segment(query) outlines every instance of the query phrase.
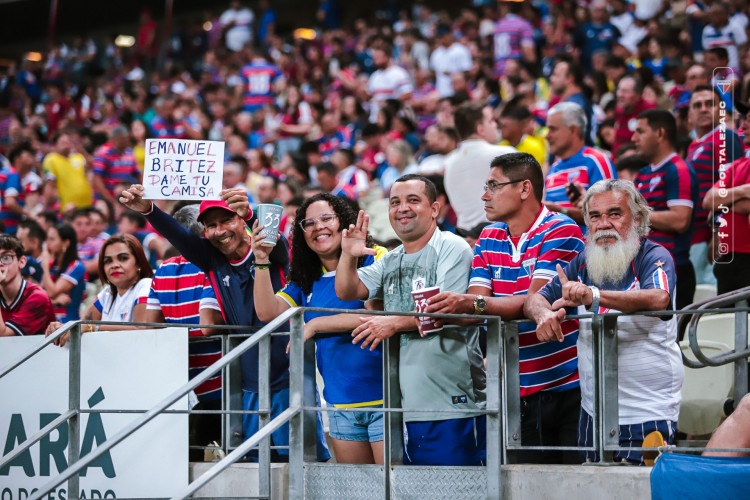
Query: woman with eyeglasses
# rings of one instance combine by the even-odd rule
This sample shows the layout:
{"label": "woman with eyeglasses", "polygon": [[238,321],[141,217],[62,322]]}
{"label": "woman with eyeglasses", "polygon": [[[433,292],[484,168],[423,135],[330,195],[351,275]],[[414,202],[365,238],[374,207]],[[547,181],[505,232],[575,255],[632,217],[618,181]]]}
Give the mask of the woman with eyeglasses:
{"label": "woman with eyeglasses", "polygon": [[[102,282],[105,286],[99,294],[84,316],[83,320],[106,321],[123,323],[138,322],[146,322],[146,303],[148,296],[153,272],[140,243],[134,236],[127,234],[118,234],[111,237],[104,242],[99,254],[98,273]],[[107,331],[136,329],[138,328],[130,325],[82,325],[82,334],[97,330]],[[46,335],[50,335],[62,325],[58,322],[53,322],[47,329]],[[62,347],[69,339],[67,334],[54,342]]]}
{"label": "woman with eyeglasses", "polygon": [[57,321],[64,323],[68,321],[78,320],[80,316],[80,308],[86,286],[85,267],[78,257],[76,232],[71,225],[64,224],[59,226],[49,228],[47,232],[46,249],[43,251],[40,264],[43,272],[41,284],[48,294],[53,304]]}
{"label": "woman with eyeglasses", "polygon": [[[285,288],[274,294],[267,269],[271,247],[261,245],[264,237],[258,234],[261,228],[256,221],[253,228],[252,247],[255,257],[255,275],[254,292],[255,310],[262,321],[269,322],[291,307],[318,307],[355,310],[366,308],[362,301],[342,301],[335,296],[335,274],[341,253],[342,231],[357,221],[357,213],[346,199],[323,192],[307,199],[297,211],[292,236],[292,252],[289,282]],[[324,382],[323,396],[329,406],[342,408],[375,407],[382,406],[382,351],[378,349],[371,351],[352,344],[350,335],[330,332],[349,332],[361,324],[360,314],[332,314],[307,312],[305,316],[305,340],[315,336],[317,365]],[[328,412],[331,436],[337,463],[383,463],[383,416],[382,412],[357,411],[353,412]],[[384,248],[375,246],[368,235],[368,246],[377,250],[377,255],[360,258],[359,267],[370,265],[387,252]]]}

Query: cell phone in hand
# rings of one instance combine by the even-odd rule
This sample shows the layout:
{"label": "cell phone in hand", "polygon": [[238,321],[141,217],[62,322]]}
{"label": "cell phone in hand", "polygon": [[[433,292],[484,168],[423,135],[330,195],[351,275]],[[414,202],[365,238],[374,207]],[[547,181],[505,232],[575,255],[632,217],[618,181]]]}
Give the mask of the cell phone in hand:
{"label": "cell phone in hand", "polygon": [[578,199],[581,195],[580,189],[572,182],[567,185],[567,191],[569,192],[568,196],[571,201]]}

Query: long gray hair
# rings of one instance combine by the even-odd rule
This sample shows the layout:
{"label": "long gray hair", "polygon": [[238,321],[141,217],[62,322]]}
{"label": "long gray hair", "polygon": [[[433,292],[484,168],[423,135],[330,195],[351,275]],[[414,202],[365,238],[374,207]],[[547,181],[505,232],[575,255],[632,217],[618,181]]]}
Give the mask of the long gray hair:
{"label": "long gray hair", "polygon": [[650,230],[650,217],[651,209],[642,195],[635,186],[632,181],[617,179],[605,179],[597,182],[587,190],[583,202],[583,211],[584,221],[588,227],[590,224],[588,208],[589,202],[592,196],[612,191],[624,192],[628,197],[629,205],[633,218],[633,222],[636,227],[638,235],[642,238],[646,237]]}

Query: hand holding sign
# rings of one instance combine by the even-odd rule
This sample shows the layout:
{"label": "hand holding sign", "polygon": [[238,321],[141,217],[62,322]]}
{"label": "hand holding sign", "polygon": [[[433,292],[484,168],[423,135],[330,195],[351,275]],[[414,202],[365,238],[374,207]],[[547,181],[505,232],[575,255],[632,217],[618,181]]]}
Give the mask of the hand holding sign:
{"label": "hand holding sign", "polygon": [[143,181],[145,187],[143,197],[150,199],[216,200],[220,198],[223,174],[224,143],[220,141],[204,141],[173,139],[147,139],[145,148],[146,152]]}
{"label": "hand holding sign", "polygon": [[131,187],[121,193],[120,202],[127,207],[133,210],[144,213],[150,211],[152,203],[149,201],[143,199],[144,189],[143,185],[137,184],[133,184]]}
{"label": "hand holding sign", "polygon": [[247,219],[250,214],[250,207],[247,192],[244,188],[233,188],[231,189],[227,189],[220,192],[221,199],[227,203],[230,209],[234,211],[243,219]]}

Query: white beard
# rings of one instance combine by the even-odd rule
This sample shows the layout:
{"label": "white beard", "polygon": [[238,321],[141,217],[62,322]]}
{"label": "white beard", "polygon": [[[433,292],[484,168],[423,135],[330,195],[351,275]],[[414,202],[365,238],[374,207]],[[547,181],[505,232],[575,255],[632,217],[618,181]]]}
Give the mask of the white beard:
{"label": "white beard", "polygon": [[[622,280],[638,251],[641,242],[635,225],[628,234],[627,239],[623,240],[616,231],[608,230],[602,230],[590,236],[586,243],[587,272],[594,284],[598,286],[613,285]],[[615,238],[617,242],[604,246],[596,244],[597,239],[605,236]]]}

